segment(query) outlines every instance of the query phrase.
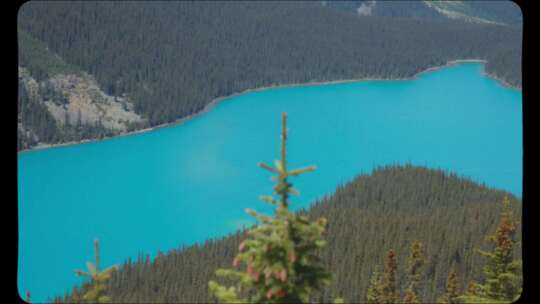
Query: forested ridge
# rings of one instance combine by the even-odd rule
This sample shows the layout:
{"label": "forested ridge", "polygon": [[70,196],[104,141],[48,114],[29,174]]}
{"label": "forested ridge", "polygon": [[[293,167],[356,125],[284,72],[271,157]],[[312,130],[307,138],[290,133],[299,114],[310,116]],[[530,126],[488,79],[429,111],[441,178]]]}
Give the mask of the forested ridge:
{"label": "forested ridge", "polygon": [[[383,258],[390,249],[395,251],[398,270],[398,282],[405,281],[406,260],[411,244],[415,241],[423,242],[425,249],[425,266],[420,278],[419,298],[426,302],[434,302],[439,295],[444,294],[449,273],[456,271],[459,275],[458,294],[465,291],[467,282],[481,278],[485,259],[473,250],[487,248],[485,237],[495,231],[501,211],[501,203],[507,194],[510,199],[510,206],[517,218],[521,218],[521,200],[501,191],[491,189],[455,175],[436,170],[407,165],[378,168],[371,175],[361,175],[345,185],[338,187],[335,193],[317,202],[306,211],[300,211],[311,219],[326,217],[328,224],[326,236],[327,245],[319,253],[325,268],[333,273],[334,279],[329,287],[317,296],[318,301],[329,302],[339,296],[347,302],[364,302],[370,279],[375,267],[383,264]],[[214,271],[221,267],[229,268],[240,243],[247,236],[242,231],[223,238],[159,254],[153,261],[141,254],[137,261],[127,260],[112,276],[105,289],[112,301],[133,303],[164,302],[207,303],[216,301],[208,292],[208,281],[215,278]],[[74,288],[74,293],[55,300],[72,302],[86,290],[87,286],[82,289]],[[514,258],[521,258],[521,250],[518,246],[514,253]],[[521,235],[521,228],[518,224],[517,236]]]}
{"label": "forested ridge", "polygon": [[[331,8],[344,10],[357,15],[363,16],[367,15],[423,19],[438,20],[446,20],[450,18],[451,13],[454,13],[454,18],[468,22],[481,23],[491,23],[513,25],[519,26],[523,21],[523,17],[520,9],[516,3],[510,0],[454,1],[390,1],[358,0],[356,1],[322,1],[322,4]],[[446,14],[437,10],[438,7],[448,13]]]}
{"label": "forested ridge", "polygon": [[[65,62],[66,66],[75,67],[93,75],[106,93],[115,96],[128,95],[134,104],[134,110],[145,118],[146,124],[135,125],[135,129],[172,122],[200,111],[215,98],[250,89],[272,85],[361,78],[407,78],[430,67],[439,66],[456,59],[487,59],[486,71],[514,86],[521,86],[521,26],[478,24],[447,19],[413,18],[389,15],[360,17],[349,12],[326,7],[317,2],[180,1],[164,2],[150,2],[34,1],[21,6],[18,17],[20,66],[27,68],[36,77],[62,72],[54,62],[48,65],[41,64],[38,57],[24,55],[32,39],[38,41],[50,52]],[[68,141],[59,134],[46,136]]]}

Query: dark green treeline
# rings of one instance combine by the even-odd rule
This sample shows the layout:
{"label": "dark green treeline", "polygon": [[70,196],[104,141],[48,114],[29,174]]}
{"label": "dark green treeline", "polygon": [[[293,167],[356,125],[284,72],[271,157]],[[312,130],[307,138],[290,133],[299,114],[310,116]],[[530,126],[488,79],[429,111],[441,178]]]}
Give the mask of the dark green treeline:
{"label": "dark green treeline", "polygon": [[[450,271],[456,270],[462,282],[481,281],[485,259],[473,250],[487,248],[486,235],[492,234],[497,225],[505,193],[488,188],[459,177],[439,171],[409,165],[376,169],[371,175],[359,176],[349,183],[338,188],[334,194],[314,204],[307,212],[310,218],[327,217],[328,223],[326,239],[329,245],[320,253],[325,268],[329,270],[336,276],[331,285],[318,295],[320,300],[330,302],[336,297],[341,297],[347,302],[364,302],[374,267],[383,263],[383,258],[391,248],[396,252],[399,274],[398,281],[405,281],[405,270],[407,257],[412,242],[418,240],[424,244],[426,259],[418,296],[425,301],[434,302],[437,297],[445,292],[447,276]],[[240,232],[220,240],[210,240],[201,245],[196,245],[160,254],[152,262],[141,255],[137,261],[129,261],[123,264],[110,280],[107,293],[114,302],[214,302],[208,291],[208,281],[215,278],[214,271],[221,267],[229,268],[236,253],[239,244],[246,236]],[[517,217],[521,218],[521,201],[510,195],[511,205]],[[521,259],[521,250],[517,249],[514,256]],[[522,235],[520,226],[516,235]]]}
{"label": "dark green treeline", "polygon": [[[206,1],[129,2],[125,1],[36,1],[27,3],[20,9],[18,21],[19,30],[37,39],[71,66],[75,66],[95,76],[100,85],[107,93],[117,96],[125,93],[134,101],[136,112],[146,117],[151,126],[172,121],[202,110],[213,98],[268,85],[371,77],[376,78],[397,78],[410,77],[426,68],[441,65],[450,60],[476,58],[488,60],[487,70],[514,85],[521,85],[521,27],[470,23],[447,19],[425,19],[384,16],[358,16],[339,10],[328,8],[315,1],[292,2]],[[44,75],[48,72],[35,69],[41,65],[28,62],[28,56],[20,56],[20,66],[28,66],[32,74]],[[20,49],[24,52],[26,39],[20,41]]]}

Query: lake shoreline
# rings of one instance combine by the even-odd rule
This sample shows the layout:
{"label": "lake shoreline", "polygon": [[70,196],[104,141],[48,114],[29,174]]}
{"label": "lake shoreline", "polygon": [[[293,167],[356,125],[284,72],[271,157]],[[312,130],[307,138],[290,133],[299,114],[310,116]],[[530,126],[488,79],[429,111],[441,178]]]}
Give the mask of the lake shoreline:
{"label": "lake shoreline", "polygon": [[422,74],[431,72],[448,67],[465,63],[480,63],[484,64],[484,70],[481,74],[495,80],[505,87],[521,91],[522,88],[510,84],[494,74],[485,72],[485,65],[488,60],[480,59],[459,59],[449,61],[443,65],[430,67],[417,73],[410,77],[400,78],[373,78],[369,77],[365,78],[325,81],[313,81],[302,83],[280,84],[271,85],[257,88],[248,89],[229,95],[216,97],[200,111],[178,119],[172,122],[166,123],[151,127],[97,139],[86,139],[79,141],[73,141],[56,144],[39,144],[31,148],[18,151],[18,154],[29,153],[29,152],[61,147],[90,143],[123,137],[136,135],[165,128],[177,126],[206,113],[213,109],[217,104],[227,99],[250,93],[279,88],[287,88],[305,86],[312,86],[329,85],[355,82],[378,81],[398,81],[415,80],[419,78]]}

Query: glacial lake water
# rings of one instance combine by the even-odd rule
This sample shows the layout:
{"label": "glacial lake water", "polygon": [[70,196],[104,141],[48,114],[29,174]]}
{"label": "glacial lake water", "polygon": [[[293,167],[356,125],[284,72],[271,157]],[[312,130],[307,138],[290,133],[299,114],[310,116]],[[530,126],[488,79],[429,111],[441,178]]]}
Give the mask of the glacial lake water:
{"label": "glacial lake water", "polygon": [[183,245],[225,235],[253,222],[243,209],[248,208],[269,212],[271,208],[258,199],[259,195],[270,194],[273,186],[268,172],[257,167],[258,162],[272,163],[279,155],[281,111],[289,115],[289,167],[316,165],[317,171],[292,180],[302,195],[292,200],[292,209],[306,207],[317,198],[330,193],[339,185],[362,173],[369,173],[376,166],[407,163],[445,169],[493,187],[506,190],[521,197],[522,185],[522,91],[510,89],[483,75],[483,64],[465,63],[422,74],[416,80],[398,81],[372,81],[269,89],[236,96],[225,100],[207,113],[180,125],[141,134],[84,144],[26,152],[18,154],[19,240],[18,288],[22,297],[29,290],[34,301],[43,301],[49,296],[62,294],[83,280],[74,275],[73,269],[86,269],[85,261],[93,261],[93,239],[100,239],[102,265],[118,264],[141,253],[154,255]]}

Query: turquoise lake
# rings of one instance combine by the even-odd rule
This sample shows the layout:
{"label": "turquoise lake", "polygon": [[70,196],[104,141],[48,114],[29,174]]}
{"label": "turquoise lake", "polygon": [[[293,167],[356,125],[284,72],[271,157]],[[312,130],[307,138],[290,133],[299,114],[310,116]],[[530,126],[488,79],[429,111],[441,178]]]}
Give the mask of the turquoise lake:
{"label": "turquoise lake", "polygon": [[289,140],[288,155],[290,167],[317,165],[317,171],[292,180],[301,195],[292,199],[292,209],[306,207],[317,198],[330,193],[339,185],[362,173],[369,173],[376,166],[408,163],[446,169],[479,182],[522,196],[522,91],[510,89],[483,75],[483,64],[465,63],[422,74],[416,80],[398,81],[373,81],[268,89],[227,98],[207,113],[180,125],[150,132],[91,143],[26,152],[18,154],[19,239],[18,286],[21,296],[30,290],[33,301],[43,301],[49,296],[62,294],[83,281],[74,275],[73,269],[86,269],[85,261],[93,261],[93,239],[98,238],[101,243],[102,265],[120,264],[129,257],[136,258],[139,253],[154,255],[188,244],[225,235],[253,222],[243,209],[248,208],[269,212],[271,207],[257,199],[261,195],[270,194],[273,186],[268,172],[257,167],[258,162],[272,163],[279,155],[281,112],[288,112]]}

